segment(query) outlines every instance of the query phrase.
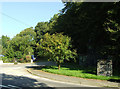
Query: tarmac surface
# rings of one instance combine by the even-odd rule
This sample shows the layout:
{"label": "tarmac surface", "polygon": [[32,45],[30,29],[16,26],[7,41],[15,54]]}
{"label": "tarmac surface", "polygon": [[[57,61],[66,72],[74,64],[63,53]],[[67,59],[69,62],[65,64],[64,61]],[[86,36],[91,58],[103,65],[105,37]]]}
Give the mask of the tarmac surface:
{"label": "tarmac surface", "polygon": [[[28,68],[26,68],[27,71],[32,74],[37,76],[47,78],[53,80],[64,82],[75,83],[76,84],[80,84],[88,86],[101,87],[111,87],[118,88],[118,87],[120,84],[120,83],[111,82],[104,80],[89,79],[74,77],[61,75],[49,73],[47,72],[43,72],[45,71],[35,69],[34,67],[38,67],[36,65],[33,65],[29,67],[28,65]],[[45,63],[44,65],[40,64],[42,65],[37,65],[40,66],[45,66]],[[51,64],[54,65],[54,63]],[[46,64],[47,65],[50,63]]]}
{"label": "tarmac surface", "polygon": [[[0,89],[2,88],[3,89],[35,89],[33,88],[37,89],[36,88],[38,89],[44,87],[46,89],[46,88],[49,89],[53,89],[66,88],[70,89],[68,88],[72,89],[76,88],[83,89],[85,86],[85,88],[88,87],[87,89],[90,89],[88,88],[92,86],[80,85],[82,84],[69,83],[65,82],[57,81],[42,77],[34,75],[30,73],[26,70],[26,67],[30,66],[34,66],[32,65],[37,66],[33,64],[19,64],[15,65],[11,63],[10,65],[10,63],[6,64],[8,63],[0,65]],[[96,89],[98,89],[97,87]]]}
{"label": "tarmac surface", "polygon": [[19,87],[50,87],[50,89],[60,89],[62,88],[65,89],[63,88],[67,89],[65,88],[72,89],[119,89],[118,86],[119,83],[104,81],[101,80],[87,79],[80,78],[67,76],[54,74],[49,73],[41,71],[42,70],[37,70],[33,69],[33,67],[42,66],[51,65],[55,65],[55,63],[49,62],[41,62],[39,63],[18,64],[17,65],[11,64],[3,64],[1,65],[0,63],[0,80],[3,80],[1,81],[0,82],[0,87],[8,87],[5,89],[11,89],[12,86],[12,89],[22,89]]}

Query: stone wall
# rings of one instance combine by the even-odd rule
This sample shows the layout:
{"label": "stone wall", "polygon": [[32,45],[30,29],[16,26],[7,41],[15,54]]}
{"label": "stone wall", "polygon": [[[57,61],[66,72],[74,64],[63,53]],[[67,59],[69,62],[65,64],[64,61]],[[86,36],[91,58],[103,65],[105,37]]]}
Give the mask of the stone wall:
{"label": "stone wall", "polygon": [[98,60],[97,65],[97,75],[108,76],[112,76],[112,60]]}

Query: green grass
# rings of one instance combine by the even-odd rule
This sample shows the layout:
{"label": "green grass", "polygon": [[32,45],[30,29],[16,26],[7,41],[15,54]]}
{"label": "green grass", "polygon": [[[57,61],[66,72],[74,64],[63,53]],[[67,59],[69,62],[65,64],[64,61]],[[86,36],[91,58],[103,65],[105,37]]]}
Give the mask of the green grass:
{"label": "green grass", "polygon": [[109,77],[103,76],[97,76],[96,73],[96,68],[89,67],[87,68],[88,67],[84,68],[86,67],[81,67],[76,65],[72,65],[68,64],[70,65],[63,65],[59,71],[57,66],[48,66],[41,68],[41,70],[47,72],[57,74],[69,76],[71,76],[83,78],[93,79],[106,80],[120,80],[120,76],[113,76]]}

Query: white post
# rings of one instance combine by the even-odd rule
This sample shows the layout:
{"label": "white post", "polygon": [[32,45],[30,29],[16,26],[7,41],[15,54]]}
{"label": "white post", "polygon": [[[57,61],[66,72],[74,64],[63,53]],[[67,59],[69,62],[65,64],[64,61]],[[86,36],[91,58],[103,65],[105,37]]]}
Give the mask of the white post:
{"label": "white post", "polygon": [[3,64],[3,62],[4,61],[0,60],[0,64]]}
{"label": "white post", "polygon": [[33,63],[33,59],[31,59],[31,63]]}

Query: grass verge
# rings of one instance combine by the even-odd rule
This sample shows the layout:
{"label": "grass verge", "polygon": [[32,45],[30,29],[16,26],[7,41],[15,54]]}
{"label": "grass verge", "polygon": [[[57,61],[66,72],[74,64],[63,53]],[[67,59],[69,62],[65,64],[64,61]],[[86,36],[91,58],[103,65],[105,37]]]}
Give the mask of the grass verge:
{"label": "grass verge", "polygon": [[83,78],[93,79],[106,80],[115,80],[113,81],[117,80],[116,81],[120,80],[120,76],[113,76],[109,77],[105,76],[97,76],[96,73],[96,68],[88,67],[84,68],[86,67],[82,67],[74,65],[64,65],[66,66],[63,65],[59,71],[57,66],[50,66],[42,67],[41,70],[47,72],[57,74],[69,76],[71,76]]}

